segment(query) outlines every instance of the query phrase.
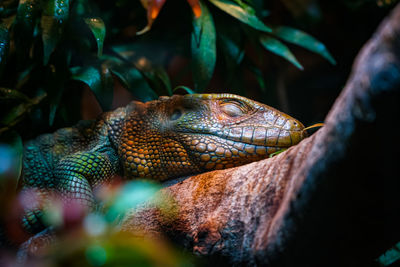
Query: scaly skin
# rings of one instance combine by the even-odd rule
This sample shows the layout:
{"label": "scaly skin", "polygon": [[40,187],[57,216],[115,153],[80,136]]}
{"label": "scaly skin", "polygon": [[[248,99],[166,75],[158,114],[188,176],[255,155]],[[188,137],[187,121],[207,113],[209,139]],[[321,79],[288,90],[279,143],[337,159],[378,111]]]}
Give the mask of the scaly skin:
{"label": "scaly skin", "polygon": [[134,101],[127,106],[104,114],[95,122],[83,121],[74,127],[61,129],[52,134],[43,135],[28,143],[25,148],[23,171],[23,190],[34,190],[39,197],[41,204],[27,210],[23,220],[24,227],[31,232],[38,232],[44,228],[41,222],[43,204],[53,192],[61,197],[64,203],[76,202],[91,209],[95,206],[93,191],[96,187],[108,182],[116,175],[128,178],[146,178],[161,181],[171,178],[193,174],[211,170],[228,168],[245,164],[265,158],[273,152],[297,144],[306,136],[303,125],[298,121],[283,113],[263,104],[233,94],[198,94],[193,95],[162,97],[157,100],[144,103]]}

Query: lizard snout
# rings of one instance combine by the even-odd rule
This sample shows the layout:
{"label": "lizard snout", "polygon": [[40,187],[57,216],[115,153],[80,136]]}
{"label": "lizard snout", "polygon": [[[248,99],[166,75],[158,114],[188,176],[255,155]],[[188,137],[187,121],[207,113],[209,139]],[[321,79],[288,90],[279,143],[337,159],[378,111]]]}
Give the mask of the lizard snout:
{"label": "lizard snout", "polygon": [[289,147],[297,144],[302,140],[307,137],[307,133],[304,129],[304,125],[299,121],[293,118],[286,115],[284,118],[280,118],[276,121],[275,125],[277,134],[272,134],[267,137],[268,142],[267,143],[268,146],[283,147]]}

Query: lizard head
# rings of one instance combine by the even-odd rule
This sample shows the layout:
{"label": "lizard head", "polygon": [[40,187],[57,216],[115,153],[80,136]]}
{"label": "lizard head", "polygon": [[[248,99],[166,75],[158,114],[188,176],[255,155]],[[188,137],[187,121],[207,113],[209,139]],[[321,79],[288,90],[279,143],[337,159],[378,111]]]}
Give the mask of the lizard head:
{"label": "lizard head", "polygon": [[[152,154],[156,149],[159,157],[157,166],[163,165],[159,175],[164,179],[175,176],[186,175],[210,170],[227,168],[241,165],[268,157],[272,153],[299,143],[306,135],[303,125],[297,120],[271,107],[243,97],[231,94],[193,94],[184,96],[178,95],[170,97],[161,97],[156,101],[147,102],[145,111],[140,118],[134,118],[135,121],[148,121],[141,131],[147,140],[147,144],[158,143],[151,148]],[[130,133],[124,136],[135,136]],[[143,151],[149,151],[146,147]],[[152,172],[148,170],[150,177]]]}

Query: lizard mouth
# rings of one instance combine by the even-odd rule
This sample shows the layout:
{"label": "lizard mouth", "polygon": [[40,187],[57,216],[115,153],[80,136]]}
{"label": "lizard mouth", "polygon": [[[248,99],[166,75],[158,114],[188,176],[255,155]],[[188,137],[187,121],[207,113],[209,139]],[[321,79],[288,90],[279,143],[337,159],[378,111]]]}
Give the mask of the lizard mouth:
{"label": "lizard mouth", "polygon": [[302,140],[307,137],[307,132],[303,130],[286,130],[281,128],[271,127],[270,128],[264,127],[255,127],[246,126],[242,127],[238,127],[223,129],[217,129],[206,131],[179,131],[184,134],[197,135],[205,135],[214,136],[227,141],[228,145],[242,144],[243,145],[251,145],[256,147],[279,148],[287,148],[294,145],[298,144]]}
{"label": "lizard mouth", "polygon": [[286,130],[282,128],[270,127],[271,128],[261,127],[239,127],[237,128],[232,128],[227,131],[221,135],[217,134],[219,137],[236,142],[240,142],[253,145],[260,146],[270,147],[287,148],[296,144],[306,137],[306,133],[301,130]]}
{"label": "lizard mouth", "polygon": [[[200,160],[204,162],[206,169],[211,169],[215,166],[219,166],[218,163],[223,161],[224,157],[228,162],[230,158],[238,160],[244,164],[261,158],[265,158],[274,153],[298,143],[305,137],[303,131],[291,131],[290,134],[286,134],[282,130],[280,135],[273,139],[271,138],[262,140],[253,138],[253,140],[249,140],[245,138],[236,138],[233,136],[226,136],[215,133],[188,132],[180,131],[184,136],[186,143],[185,147],[188,151],[192,151],[196,157],[200,157]],[[215,163],[210,161],[215,160]],[[229,167],[229,164],[225,167]],[[221,164],[220,168],[223,168]]]}

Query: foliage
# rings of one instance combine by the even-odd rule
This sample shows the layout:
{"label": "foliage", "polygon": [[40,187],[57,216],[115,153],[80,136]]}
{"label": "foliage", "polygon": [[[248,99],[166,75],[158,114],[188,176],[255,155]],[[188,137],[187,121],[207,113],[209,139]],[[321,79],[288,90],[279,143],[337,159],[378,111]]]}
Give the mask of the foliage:
{"label": "foliage", "polygon": [[389,249],[377,259],[377,263],[378,262],[380,266],[388,266],[400,260],[400,243],[399,241],[396,245]]}
{"label": "foliage", "polygon": [[[57,128],[76,121],[80,118],[81,89],[87,86],[96,98],[102,110],[107,111],[113,108],[114,89],[117,80],[131,93],[132,97],[145,101],[155,99],[160,95],[171,95],[179,90],[188,93],[204,92],[214,74],[218,62],[223,62],[227,76],[235,77],[240,66],[246,63],[260,78],[262,72],[252,63],[246,52],[246,47],[249,43],[258,49],[265,49],[282,57],[298,68],[303,68],[286,44],[291,43],[306,48],[334,63],[333,59],[323,44],[304,32],[296,29],[264,23],[270,13],[262,1],[238,0],[198,0],[178,1],[154,0],[131,1],[127,0],[109,1],[76,0],[6,0],[0,3],[0,138],[9,145],[0,145],[0,181],[3,198],[0,204],[1,214],[10,214],[10,210],[19,210],[23,196],[16,195],[15,190],[21,169],[22,145],[20,134],[31,137],[51,127]],[[158,194],[158,186],[135,183],[131,183],[98,196],[104,205],[104,214],[89,214],[80,219],[77,229],[69,229],[64,223],[69,220],[61,204],[54,202],[45,215],[48,224],[62,228],[66,231],[61,237],[61,250],[47,251],[46,255],[55,263],[66,264],[70,261],[74,263],[91,264],[95,266],[119,263],[125,259],[147,265],[172,265],[183,264],[187,260],[177,256],[172,248],[158,249],[154,242],[144,243],[133,237],[114,234],[125,212]],[[174,83],[166,68],[172,55],[190,60],[194,89],[184,86],[178,78]],[[161,198],[154,203],[155,207],[173,219],[174,206],[172,200]],[[155,249],[166,252],[166,255],[150,255]],[[179,13],[179,21],[173,18]]]}
{"label": "foliage", "polygon": [[[52,205],[45,209],[44,223],[58,228],[57,241],[48,246],[40,247],[40,257],[35,259],[35,265],[40,266],[129,266],[185,266],[192,265],[193,259],[162,239],[143,238],[143,234],[140,230],[120,231],[121,220],[127,215],[130,219],[135,213],[148,208],[155,210],[166,219],[175,219],[176,205],[172,199],[159,191],[159,185],[145,181],[132,181],[125,184],[118,183],[105,185],[98,189],[97,196],[103,205],[102,212],[94,212],[86,214],[79,213],[79,208],[72,209],[62,204],[58,198],[52,199]],[[33,203],[25,203],[23,199],[31,199],[23,195],[33,192],[20,192],[17,196],[15,188],[15,183],[11,183],[9,178],[14,170],[5,167],[18,165],[10,161],[16,161],[16,153],[10,147],[0,146],[0,157],[9,161],[9,164],[0,163],[0,189],[6,189],[1,196],[0,211],[12,217],[17,216],[13,210],[20,205],[29,205]],[[17,218],[10,218],[2,223],[2,229],[8,229],[0,234],[8,233],[8,237],[11,242],[15,242],[20,238],[14,222]],[[12,257],[5,257],[1,262],[8,266],[21,265]],[[0,250],[0,254],[4,254],[4,250]],[[18,260],[25,259],[24,255]],[[26,262],[31,265],[31,261]]]}
{"label": "foliage", "polygon": [[[82,0],[8,0],[1,3],[0,12],[0,99],[2,106],[0,121],[0,134],[18,126],[27,116],[37,126],[63,125],[77,120],[80,116],[76,109],[80,94],[74,81],[82,82],[89,86],[96,97],[103,111],[111,110],[113,101],[114,82],[117,78],[133,96],[143,101],[154,99],[159,95],[169,95],[173,93],[170,77],[164,67],[170,63],[160,59],[149,50],[161,43],[166,43],[165,47],[173,46],[171,55],[182,55],[186,58],[191,58],[194,92],[203,92],[212,78],[218,60],[225,59],[226,73],[233,73],[246,59],[245,46],[247,38],[255,46],[259,46],[286,59],[300,69],[303,68],[284,42],[289,42],[306,48],[324,57],[334,64],[334,60],[323,44],[302,31],[293,28],[270,25],[263,22],[269,13],[262,1],[220,0],[189,0],[185,2],[141,0],[141,4],[134,1],[120,0],[115,2]],[[157,20],[169,21],[177,8],[185,12],[181,17],[181,28],[177,30],[169,25],[167,37],[161,37],[160,30],[152,29]],[[161,10],[165,3],[171,6],[162,19]],[[64,95],[74,95],[73,99],[74,103],[69,103],[64,99]],[[191,6],[193,15],[184,8]],[[163,31],[162,26],[156,25]],[[142,26],[147,21],[147,26]]]}

